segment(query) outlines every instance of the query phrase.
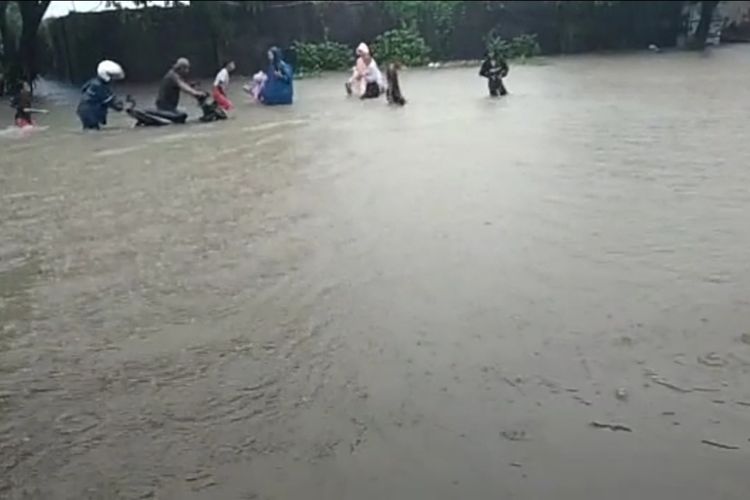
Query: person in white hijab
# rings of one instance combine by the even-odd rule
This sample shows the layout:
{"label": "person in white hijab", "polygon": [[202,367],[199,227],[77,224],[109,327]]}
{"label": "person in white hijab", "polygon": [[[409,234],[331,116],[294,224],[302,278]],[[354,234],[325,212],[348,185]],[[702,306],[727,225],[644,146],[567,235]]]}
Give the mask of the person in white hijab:
{"label": "person in white hijab", "polygon": [[356,50],[356,53],[358,57],[351,76],[345,85],[346,91],[348,95],[355,95],[361,98],[371,98],[378,97],[384,88],[383,76],[370,52],[369,47],[364,43],[360,43]]}

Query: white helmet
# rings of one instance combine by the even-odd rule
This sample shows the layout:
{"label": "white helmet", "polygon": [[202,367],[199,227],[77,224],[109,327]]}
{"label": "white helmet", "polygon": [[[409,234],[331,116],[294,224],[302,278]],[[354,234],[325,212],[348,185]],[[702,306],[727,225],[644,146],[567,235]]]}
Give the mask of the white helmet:
{"label": "white helmet", "polygon": [[119,64],[113,61],[109,60],[104,60],[99,63],[97,69],[97,74],[103,81],[108,82],[113,79],[118,80],[123,79],[125,76],[124,70],[122,68]]}

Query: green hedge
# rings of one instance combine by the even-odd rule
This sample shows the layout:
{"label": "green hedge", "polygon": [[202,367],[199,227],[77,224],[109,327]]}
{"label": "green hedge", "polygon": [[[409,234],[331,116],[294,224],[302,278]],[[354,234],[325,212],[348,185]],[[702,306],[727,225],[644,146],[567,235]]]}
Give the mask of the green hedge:
{"label": "green hedge", "polygon": [[533,57],[539,55],[541,50],[535,34],[526,34],[515,37],[511,40],[507,40],[495,35],[491,32],[485,39],[486,47],[487,52],[496,58],[511,59],[524,59]]}
{"label": "green hedge", "polygon": [[322,71],[334,71],[349,68],[352,64],[354,53],[347,45],[327,40],[323,42],[315,43],[295,41],[292,45],[292,49],[296,56],[296,61],[297,71],[304,73],[314,73]]}
{"label": "green hedge", "polygon": [[422,37],[413,29],[408,28],[403,29],[396,29],[388,31],[380,35],[375,39],[372,49],[374,55],[381,63],[398,62],[407,66],[421,66],[429,63],[430,48]]}

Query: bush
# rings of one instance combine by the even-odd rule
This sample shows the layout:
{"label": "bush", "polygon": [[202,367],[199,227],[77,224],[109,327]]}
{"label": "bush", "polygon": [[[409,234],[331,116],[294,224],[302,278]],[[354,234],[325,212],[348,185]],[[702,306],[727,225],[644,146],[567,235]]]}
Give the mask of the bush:
{"label": "bush", "polygon": [[373,43],[373,55],[383,63],[397,61],[407,66],[420,66],[429,63],[430,48],[425,41],[414,29],[408,28],[404,29],[396,29],[388,31],[378,36]]}
{"label": "bush", "polygon": [[292,49],[296,56],[296,69],[302,73],[313,73],[323,71],[333,71],[345,69],[351,66],[354,55],[352,50],[347,45],[327,40],[319,43],[312,43],[296,41],[292,44]]}
{"label": "bush", "polygon": [[539,55],[541,49],[539,45],[535,34],[526,34],[515,37],[511,40],[507,40],[495,35],[491,32],[486,38],[486,48],[489,54],[495,57],[505,59],[530,58]]}
{"label": "bush", "polygon": [[433,53],[437,53],[439,57],[445,57],[448,53],[448,45],[455,28],[457,21],[461,16],[467,3],[466,1],[446,0],[412,1],[389,1],[377,2],[382,5],[388,15],[404,29],[412,29],[426,36]]}

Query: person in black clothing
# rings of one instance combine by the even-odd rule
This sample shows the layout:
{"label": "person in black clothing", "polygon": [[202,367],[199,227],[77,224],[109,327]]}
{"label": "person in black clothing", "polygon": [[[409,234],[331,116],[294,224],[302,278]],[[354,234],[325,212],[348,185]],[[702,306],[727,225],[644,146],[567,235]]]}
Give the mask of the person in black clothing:
{"label": "person in black clothing", "polygon": [[188,59],[184,58],[179,58],[166,74],[161,81],[156,102],[156,106],[158,110],[163,111],[176,112],[179,104],[180,93],[184,92],[198,99],[205,98],[207,93],[195,89],[184,80],[188,75],[190,70],[190,64]]}
{"label": "person in black clothing", "polygon": [[32,118],[32,101],[31,88],[28,82],[22,82],[21,86],[17,95],[12,98],[11,105],[16,111],[14,119],[17,127],[22,128],[29,127],[34,125]]}
{"label": "person in black clothing", "polygon": [[508,92],[503,83],[502,78],[507,76],[509,69],[505,60],[501,58],[497,58],[491,54],[487,53],[480,69],[479,75],[488,79],[488,85],[490,96],[494,97],[507,95]]}
{"label": "person in black clothing", "polygon": [[386,78],[387,84],[386,95],[388,103],[402,106],[406,104],[406,100],[401,93],[398,76],[398,69],[400,69],[400,64],[396,62],[393,62],[388,65],[386,72]]}

